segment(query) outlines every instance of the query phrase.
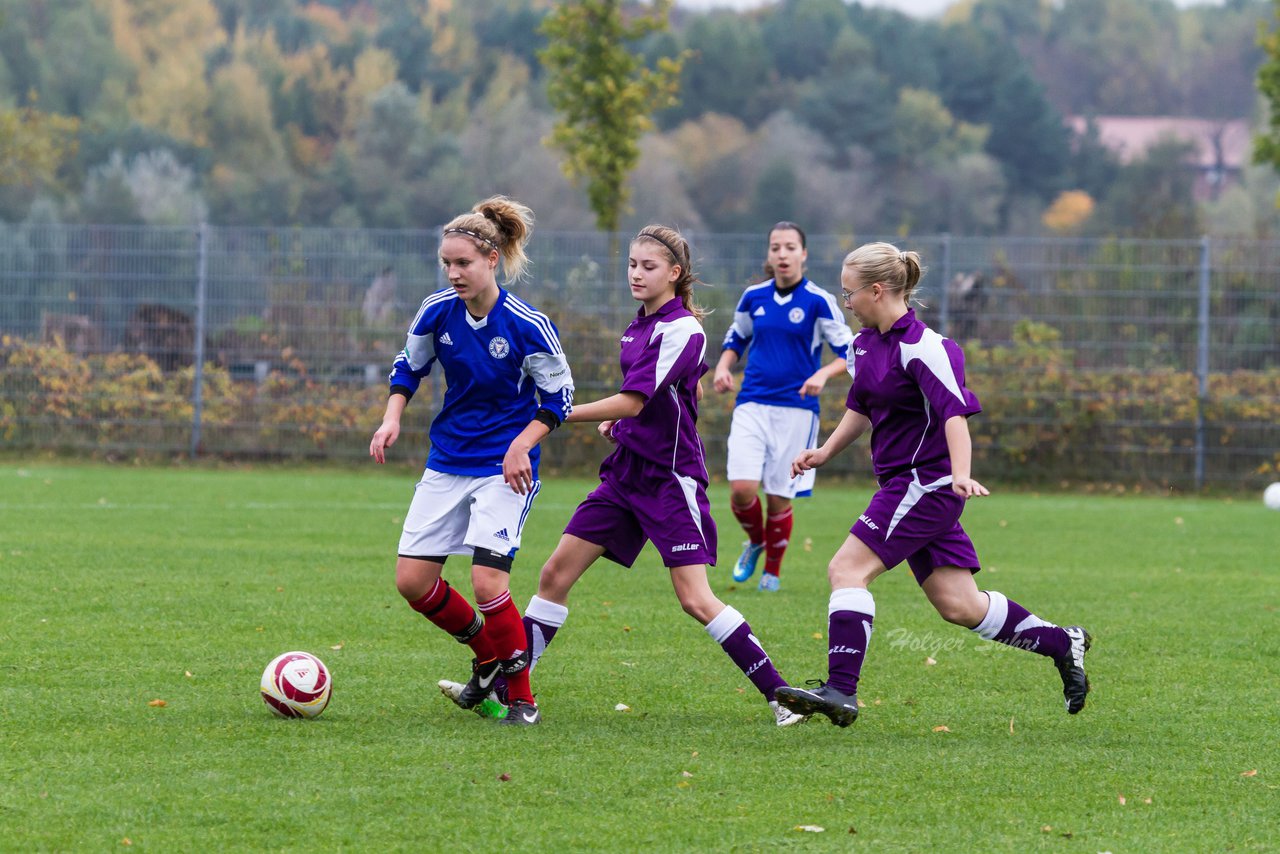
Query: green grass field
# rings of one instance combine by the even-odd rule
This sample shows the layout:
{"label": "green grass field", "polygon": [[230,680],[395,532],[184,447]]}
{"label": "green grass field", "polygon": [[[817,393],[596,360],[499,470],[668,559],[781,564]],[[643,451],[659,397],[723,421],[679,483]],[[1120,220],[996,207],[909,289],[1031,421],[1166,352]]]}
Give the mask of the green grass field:
{"label": "green grass field", "polygon": [[[1280,516],[1255,500],[1000,494],[971,504],[965,519],[987,567],[978,579],[1052,621],[1084,623],[1096,637],[1088,662],[1094,693],[1080,716],[1065,715],[1058,676],[1047,659],[985,643],[935,616],[904,566],[876,582],[877,630],[861,682],[862,718],[846,731],[820,720],[781,730],[749,683],[678,604],[650,550],[631,571],[600,562],[575,589],[568,620],[534,677],[545,724],[512,731],[458,710],[437,694],[436,679],[466,676],[467,651],[406,608],[391,580],[395,543],[416,472],[406,470],[170,469],[8,462],[0,475],[0,850],[95,850],[728,851],[1263,851],[1279,845]],[[784,675],[796,682],[825,675],[826,561],[870,493],[864,488],[819,484],[818,498],[801,504],[779,594],[733,587],[727,572],[740,540],[722,487],[713,492],[722,531],[722,569],[712,571],[714,589],[745,614]],[[290,648],[316,652],[334,673],[334,701],[315,722],[276,720],[257,696],[265,662]],[[546,482],[512,581],[521,609],[535,588],[537,571],[588,481]],[[469,593],[460,561],[445,573]]]}

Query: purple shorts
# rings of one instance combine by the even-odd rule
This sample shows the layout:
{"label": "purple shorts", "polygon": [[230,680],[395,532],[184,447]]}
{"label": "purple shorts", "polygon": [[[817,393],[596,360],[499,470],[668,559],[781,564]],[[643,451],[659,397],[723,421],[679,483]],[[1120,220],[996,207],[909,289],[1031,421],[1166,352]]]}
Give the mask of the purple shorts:
{"label": "purple shorts", "polygon": [[715,565],[717,553],[717,531],[711,515],[705,480],[682,476],[648,462],[620,448],[603,462],[600,471],[601,483],[576,509],[564,532],[603,547],[608,558],[627,567],[632,566],[646,541],[652,541],[664,566]]}
{"label": "purple shorts", "polygon": [[951,566],[979,571],[980,564],[973,544],[959,522],[966,501],[951,490],[949,477],[944,485],[938,486],[936,480],[923,484],[914,473],[906,473],[883,482],[867,508],[850,529],[850,533],[866,544],[890,570],[906,559],[919,585],[923,584],[935,568]]}

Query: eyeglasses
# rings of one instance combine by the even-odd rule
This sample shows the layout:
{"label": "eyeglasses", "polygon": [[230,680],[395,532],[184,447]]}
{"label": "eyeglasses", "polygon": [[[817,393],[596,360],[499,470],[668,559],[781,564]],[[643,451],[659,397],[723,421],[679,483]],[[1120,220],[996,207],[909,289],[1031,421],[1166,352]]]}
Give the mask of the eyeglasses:
{"label": "eyeglasses", "polygon": [[846,301],[850,299],[853,295],[862,290],[874,286],[875,282],[855,288],[853,291],[848,291],[841,289],[839,293],[840,293],[842,300]]}

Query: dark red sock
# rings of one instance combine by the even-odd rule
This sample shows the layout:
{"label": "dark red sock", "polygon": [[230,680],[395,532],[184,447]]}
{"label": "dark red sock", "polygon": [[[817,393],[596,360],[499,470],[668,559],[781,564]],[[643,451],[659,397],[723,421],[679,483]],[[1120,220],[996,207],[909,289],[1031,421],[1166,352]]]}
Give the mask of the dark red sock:
{"label": "dark red sock", "polygon": [[[527,648],[525,628],[517,607],[507,591],[494,599],[477,604],[486,621],[486,631],[500,660],[511,660],[525,653]],[[534,703],[530,685],[529,670],[527,666],[517,673],[504,673],[507,684],[508,700],[521,700],[528,703]]]}
{"label": "dark red sock", "polygon": [[758,545],[764,542],[766,537],[763,509],[758,495],[753,497],[752,503],[743,509],[731,502],[731,508],[734,515],[746,533],[750,542]]}
{"label": "dark red sock", "polygon": [[789,507],[779,514],[770,514],[768,518],[764,572],[776,576],[780,575],[780,568],[783,556],[789,543],[793,525],[793,509]]}
{"label": "dark red sock", "polygon": [[432,623],[470,646],[476,658],[482,662],[494,659],[495,653],[488,634],[483,629],[483,621],[465,598],[453,588],[441,577],[426,595],[409,603],[410,607],[424,616]]}

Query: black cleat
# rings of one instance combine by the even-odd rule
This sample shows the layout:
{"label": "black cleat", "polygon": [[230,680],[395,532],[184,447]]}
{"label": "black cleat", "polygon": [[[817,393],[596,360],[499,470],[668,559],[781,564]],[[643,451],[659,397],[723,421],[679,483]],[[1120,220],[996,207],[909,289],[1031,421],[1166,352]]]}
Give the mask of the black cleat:
{"label": "black cleat", "polygon": [[806,684],[818,686],[812,689],[789,686],[777,689],[775,696],[778,703],[797,714],[806,716],[816,714],[823,714],[834,724],[841,727],[847,727],[856,721],[858,710],[856,695],[846,695],[828,684],[817,680],[809,680]]}
{"label": "black cleat", "polygon": [[502,725],[529,726],[539,724],[541,720],[540,711],[536,705],[520,700],[514,700],[509,707],[506,717],[497,722]]}
{"label": "black cleat", "polygon": [[473,671],[471,677],[457,697],[451,697],[457,705],[464,709],[471,709],[483,701],[489,696],[500,671],[501,662],[495,659],[482,663],[473,658]]}
{"label": "black cleat", "polygon": [[1070,652],[1065,656],[1054,661],[1061,676],[1063,684],[1063,692],[1067,712],[1073,715],[1078,713],[1083,709],[1090,686],[1084,667],[1084,655],[1090,648],[1092,639],[1088,632],[1080,626],[1069,626],[1064,628],[1070,639]]}

